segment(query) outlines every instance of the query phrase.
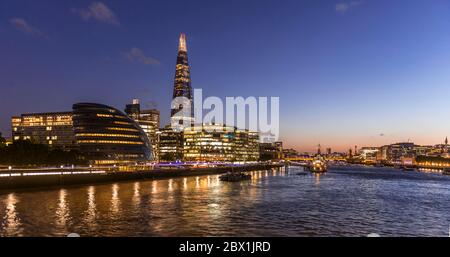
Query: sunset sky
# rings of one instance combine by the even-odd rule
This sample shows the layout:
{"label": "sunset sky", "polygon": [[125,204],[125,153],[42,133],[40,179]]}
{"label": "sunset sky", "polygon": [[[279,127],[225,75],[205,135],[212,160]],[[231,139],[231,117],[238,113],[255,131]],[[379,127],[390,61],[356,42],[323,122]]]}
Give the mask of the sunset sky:
{"label": "sunset sky", "polygon": [[168,122],[179,33],[186,33],[193,88],[202,88],[204,96],[279,96],[281,139],[286,147],[291,147],[301,151],[313,151],[318,143],[335,151],[343,151],[355,146],[375,146],[409,140],[419,144],[441,144],[450,133],[450,1],[371,0],[341,1],[292,0],[274,1],[259,0],[173,1],[48,1],[0,0],[0,132],[10,137],[10,116],[34,112],[68,111],[75,102],[96,102],[110,105],[121,109],[134,98],[140,98],[145,107],[157,108],[161,111],[162,125]]}

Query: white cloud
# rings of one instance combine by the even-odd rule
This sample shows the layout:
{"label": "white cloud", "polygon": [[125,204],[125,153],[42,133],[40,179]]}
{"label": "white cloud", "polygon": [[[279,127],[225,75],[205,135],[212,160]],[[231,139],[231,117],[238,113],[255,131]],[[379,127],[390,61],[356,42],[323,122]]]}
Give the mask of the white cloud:
{"label": "white cloud", "polygon": [[335,11],[339,13],[345,13],[349,10],[363,3],[361,2],[363,1],[352,1],[350,2],[345,2],[337,3],[335,6]]}
{"label": "white cloud", "polygon": [[18,30],[26,34],[36,36],[45,37],[45,34],[36,28],[28,24],[23,18],[19,18],[15,17],[16,18],[11,18],[10,21],[11,25]]}
{"label": "white cloud", "polygon": [[86,8],[80,9],[74,8],[70,9],[75,13],[79,15],[83,20],[88,21],[92,19],[102,22],[107,23],[118,26],[120,25],[120,23],[117,17],[113,11],[107,6],[104,3],[100,2],[93,2],[91,5]]}
{"label": "white cloud", "polygon": [[159,61],[154,58],[146,56],[142,50],[138,48],[134,47],[129,50],[130,51],[124,52],[122,53],[125,58],[132,62],[139,62],[148,65],[159,65],[160,63]]}

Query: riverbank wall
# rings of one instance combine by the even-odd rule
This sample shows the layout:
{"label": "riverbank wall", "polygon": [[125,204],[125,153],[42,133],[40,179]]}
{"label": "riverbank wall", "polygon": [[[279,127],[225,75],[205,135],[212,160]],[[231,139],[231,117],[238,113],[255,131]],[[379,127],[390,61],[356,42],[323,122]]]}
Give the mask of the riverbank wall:
{"label": "riverbank wall", "polygon": [[15,189],[34,188],[40,188],[69,185],[77,185],[102,183],[137,180],[160,179],[180,177],[195,176],[222,174],[232,170],[242,172],[264,170],[283,167],[283,165],[275,164],[253,164],[255,165],[229,166],[198,168],[157,169],[138,171],[104,171],[100,169],[78,170],[71,171],[63,170],[53,170],[50,172],[21,172],[12,170],[7,173],[0,173],[0,191],[10,191]]}

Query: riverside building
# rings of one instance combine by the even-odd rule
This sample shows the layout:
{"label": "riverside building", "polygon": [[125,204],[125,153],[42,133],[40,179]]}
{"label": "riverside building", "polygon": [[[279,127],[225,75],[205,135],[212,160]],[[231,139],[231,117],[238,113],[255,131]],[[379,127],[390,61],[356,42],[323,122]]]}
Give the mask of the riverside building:
{"label": "riverside building", "polygon": [[175,161],[182,160],[183,156],[183,131],[177,131],[173,130],[170,126],[166,126],[165,128],[161,128],[157,133],[158,155],[159,161],[166,162],[170,162]]}
{"label": "riverside building", "polygon": [[120,111],[112,107],[100,104],[90,103],[79,103],[73,105],[73,126],[75,137],[81,153],[93,164],[118,164],[138,162],[144,162],[152,160],[152,150],[151,143],[147,135],[138,123]]}
{"label": "riverside building", "polygon": [[260,158],[260,160],[264,161],[273,160],[279,160],[283,158],[283,151],[282,142],[274,142],[268,143],[264,142],[259,144]]}
{"label": "riverside building", "polygon": [[72,124],[73,124],[72,117],[72,112],[51,112],[47,113],[33,113],[23,114],[20,116],[11,117],[12,131],[12,138],[14,141],[19,140],[29,140],[35,143],[43,144],[53,148],[65,150],[71,150],[77,147],[75,140]]}
{"label": "riverside building", "polygon": [[153,156],[155,160],[158,160],[158,151],[157,132],[160,126],[160,112],[155,109],[142,110],[140,103],[138,99],[133,99],[132,103],[126,105],[125,112],[128,116],[138,123],[143,130],[147,136],[151,144],[153,152]]}
{"label": "riverside building", "polygon": [[222,125],[207,125],[206,124],[184,129],[184,137],[183,156],[185,161],[208,162],[238,162],[257,161],[259,158],[259,136],[257,132],[250,132],[247,130],[240,130],[234,127],[229,127]]}

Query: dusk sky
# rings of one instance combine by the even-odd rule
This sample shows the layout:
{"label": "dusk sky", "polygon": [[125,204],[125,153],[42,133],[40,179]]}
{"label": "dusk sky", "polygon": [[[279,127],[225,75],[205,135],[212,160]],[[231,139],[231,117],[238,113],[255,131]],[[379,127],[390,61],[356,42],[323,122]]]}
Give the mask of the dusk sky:
{"label": "dusk sky", "polygon": [[75,102],[94,102],[106,104],[121,109],[134,98],[139,98],[146,108],[157,107],[161,112],[162,124],[168,123],[179,33],[186,33],[193,88],[202,88],[204,96],[279,96],[281,139],[286,147],[291,147],[301,151],[312,151],[318,143],[335,151],[344,151],[353,146],[374,146],[410,140],[418,144],[441,144],[450,133],[450,1],[438,0],[432,1],[390,0],[320,1],[316,0],[272,1],[259,0],[219,1],[97,1],[0,0],[0,131],[9,138],[11,116],[34,112],[69,111]]}

